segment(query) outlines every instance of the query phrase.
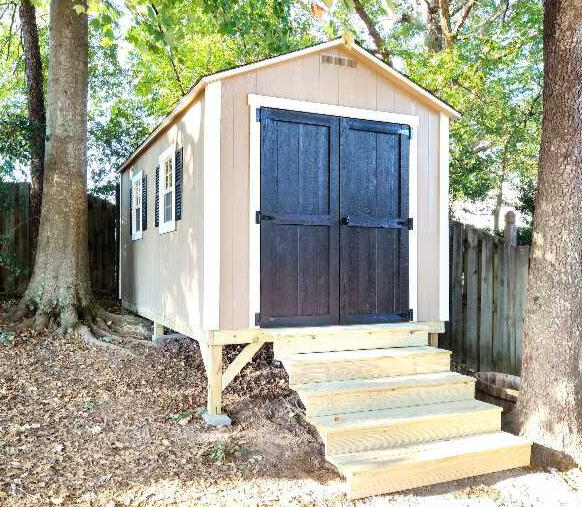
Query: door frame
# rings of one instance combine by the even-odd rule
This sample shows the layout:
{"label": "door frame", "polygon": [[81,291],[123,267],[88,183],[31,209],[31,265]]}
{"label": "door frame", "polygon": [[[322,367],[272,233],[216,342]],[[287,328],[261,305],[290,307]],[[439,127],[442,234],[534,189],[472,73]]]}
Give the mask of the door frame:
{"label": "door frame", "polygon": [[417,216],[417,145],[419,116],[349,107],[268,96],[248,94],[250,130],[249,233],[249,328],[256,328],[255,314],[260,312],[260,225],[256,224],[256,211],[260,210],[260,153],[261,149],[260,124],[257,120],[257,108],[267,107],[291,111],[360,119],[389,123],[407,124],[411,131],[409,149],[409,216],[413,219],[414,227],[409,233],[409,306],[413,311],[413,320],[417,321],[417,263],[418,259],[417,236],[418,225]]}

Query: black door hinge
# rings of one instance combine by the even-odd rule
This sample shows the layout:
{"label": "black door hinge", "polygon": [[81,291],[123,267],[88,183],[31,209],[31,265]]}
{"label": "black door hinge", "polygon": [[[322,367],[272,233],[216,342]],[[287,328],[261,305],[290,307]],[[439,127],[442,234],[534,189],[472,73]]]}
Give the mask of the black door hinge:
{"label": "black door hinge", "polygon": [[408,217],[410,218],[400,220],[398,221],[401,225],[405,226],[408,230],[413,230],[413,219],[412,217]]}
{"label": "black door hinge", "polygon": [[260,224],[263,221],[273,220],[274,218],[273,216],[264,214],[260,211],[256,211],[255,220],[256,224]]}
{"label": "black door hinge", "polygon": [[261,322],[261,317],[260,313],[255,313],[255,324],[256,326],[260,326]]}
{"label": "black door hinge", "polygon": [[413,309],[410,309],[406,312],[405,312],[398,314],[401,317],[408,320],[408,321],[412,321],[414,320],[414,316]]}

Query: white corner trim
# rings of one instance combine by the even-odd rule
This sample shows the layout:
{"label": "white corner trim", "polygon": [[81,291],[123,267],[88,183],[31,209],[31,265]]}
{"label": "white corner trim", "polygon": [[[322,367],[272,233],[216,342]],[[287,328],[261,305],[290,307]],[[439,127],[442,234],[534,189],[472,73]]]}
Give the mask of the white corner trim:
{"label": "white corner trim", "polygon": [[409,232],[409,307],[413,312],[413,321],[418,321],[418,219],[418,186],[417,182],[418,166],[418,125],[410,125],[411,131],[409,147],[409,215],[413,220],[413,228]]}
{"label": "white corner trim", "polygon": [[410,125],[412,127],[418,127],[419,117],[414,115],[410,115],[365,109],[321,103],[311,102],[267,96],[248,94],[248,102],[251,108],[266,107],[276,108],[286,110],[313,113],[334,116],[353,118],[391,123],[398,123]]}
{"label": "white corner trim", "polygon": [[417,172],[418,116],[370,110],[267,96],[248,94],[250,121],[250,165],[249,248],[249,328],[255,328],[255,314],[260,312],[260,228],[255,222],[255,214],[260,208],[260,122],[256,122],[256,112],[259,107],[271,107],[280,109],[392,123],[399,123],[409,125],[411,129],[409,152],[409,216],[413,219],[414,227],[409,233],[409,306],[413,311],[414,321],[418,321],[418,289],[417,285],[418,275],[417,216]]}
{"label": "white corner trim", "polygon": [[[158,211],[159,215],[159,222],[158,231],[160,235],[170,232],[175,231],[176,227],[175,214],[175,192],[176,188],[175,181],[175,158],[176,146],[174,143],[161,153],[158,159],[160,169],[159,200],[159,207]],[[172,219],[166,223],[163,218],[164,214],[165,177],[163,170],[163,164],[168,160],[172,160]]]}
{"label": "white corner trim", "polygon": [[[141,170],[132,176],[131,181],[132,196],[131,213],[131,224],[132,222],[131,239],[134,241],[142,239],[143,235],[143,225],[141,222],[141,216],[140,219],[140,230],[136,232],[137,216],[135,213],[136,208],[135,204],[136,204],[137,195],[134,194],[135,183],[141,180],[143,185],[143,174]],[[143,196],[143,188],[141,193]],[[141,202],[141,206],[143,206],[143,202]],[[140,214],[142,213],[140,206]]]}
{"label": "white corner trim", "polygon": [[438,175],[439,187],[439,300],[439,320],[444,321],[449,321],[449,211],[448,207],[449,195],[449,117],[445,114],[440,112],[439,133],[439,171]]}
{"label": "white corner trim", "polygon": [[220,245],[220,192],[220,167],[221,159],[220,150],[221,106],[221,81],[216,81],[209,84],[205,91],[203,123],[203,158],[204,162],[203,173],[203,291],[202,329],[206,331],[219,329],[220,319],[219,311],[220,305],[220,260],[221,256]]}

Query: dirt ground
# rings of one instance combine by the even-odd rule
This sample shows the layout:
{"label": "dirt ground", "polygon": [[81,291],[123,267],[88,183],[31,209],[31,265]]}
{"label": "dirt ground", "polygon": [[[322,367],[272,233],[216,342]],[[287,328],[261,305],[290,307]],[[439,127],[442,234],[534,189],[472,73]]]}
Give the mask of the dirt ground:
{"label": "dirt ground", "polygon": [[[5,315],[14,301],[0,301],[0,505],[15,506],[74,505],[94,506],[207,505],[320,505],[331,506],[350,505],[343,491],[343,482],[333,467],[324,460],[322,445],[312,428],[302,419],[300,402],[288,386],[284,369],[272,360],[272,351],[266,347],[224,393],[224,407],[234,421],[230,428],[206,428],[195,410],[205,404],[205,377],[196,341],[170,341],[159,347],[137,342],[127,343],[128,355],[112,348],[90,348],[75,338],[59,338],[49,333],[19,332],[13,336],[3,333],[11,326]],[[355,505],[424,506],[535,506],[582,505],[582,472],[576,469],[566,473],[540,470],[517,470],[368,499]],[[227,354],[231,359],[237,350],[228,350]]]}

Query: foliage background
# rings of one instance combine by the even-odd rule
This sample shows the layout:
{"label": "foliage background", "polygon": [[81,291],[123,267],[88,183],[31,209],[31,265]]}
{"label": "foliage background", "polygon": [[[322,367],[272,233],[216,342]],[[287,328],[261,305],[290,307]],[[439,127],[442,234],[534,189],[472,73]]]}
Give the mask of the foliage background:
{"label": "foliage background", "polygon": [[[529,217],[533,210],[540,133],[542,74],[542,2],[531,0],[475,0],[450,2],[450,25],[459,28],[452,39],[436,50],[425,39],[430,26],[426,8],[437,0],[113,0],[90,3],[89,191],[106,197],[113,194],[116,169],[168,110],[204,75],[306,46],[348,33],[372,49],[380,45],[393,65],[464,113],[462,119],[451,125],[451,199],[458,201],[506,200],[507,189],[512,188],[513,204]],[[14,3],[0,11],[0,181],[26,177],[28,159],[26,140],[32,126],[27,123],[22,48]],[[36,5],[46,74],[48,4],[47,0],[37,0]]]}

